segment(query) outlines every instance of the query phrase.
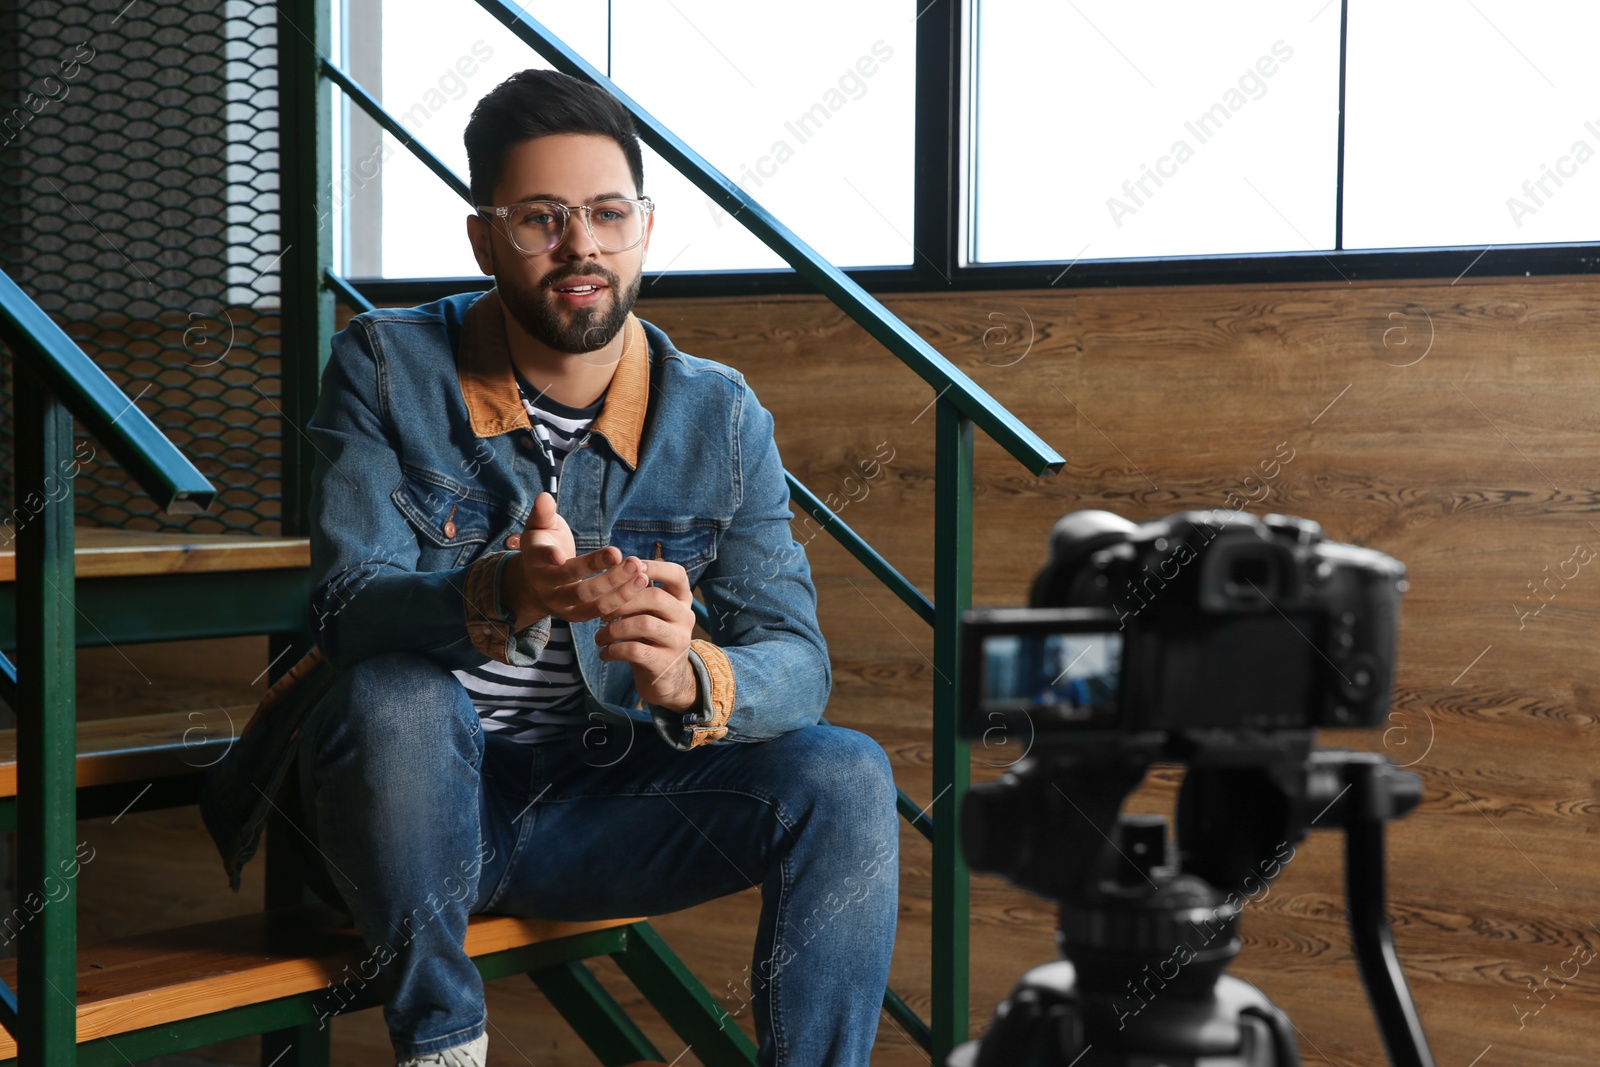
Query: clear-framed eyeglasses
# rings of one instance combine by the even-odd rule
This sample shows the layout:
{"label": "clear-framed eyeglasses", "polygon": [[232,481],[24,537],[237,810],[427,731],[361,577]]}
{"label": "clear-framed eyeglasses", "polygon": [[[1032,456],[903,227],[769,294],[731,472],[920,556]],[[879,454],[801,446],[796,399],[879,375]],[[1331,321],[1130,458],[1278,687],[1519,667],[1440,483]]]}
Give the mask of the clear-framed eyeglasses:
{"label": "clear-framed eyeglasses", "polygon": [[499,219],[507,236],[515,247],[525,255],[539,255],[556,248],[564,240],[571,215],[582,211],[586,229],[599,248],[609,252],[626,251],[639,245],[644,238],[647,220],[655,205],[648,196],[636,199],[612,198],[571,206],[553,201],[532,201],[503,207],[479,206],[475,209],[482,217]]}

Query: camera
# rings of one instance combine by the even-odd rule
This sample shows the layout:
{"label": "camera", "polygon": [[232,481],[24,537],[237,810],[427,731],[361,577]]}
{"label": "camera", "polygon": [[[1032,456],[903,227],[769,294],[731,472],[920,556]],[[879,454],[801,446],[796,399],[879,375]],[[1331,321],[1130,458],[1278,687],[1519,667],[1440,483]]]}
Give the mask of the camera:
{"label": "camera", "polygon": [[1404,565],[1379,551],[1328,541],[1315,521],[1281,515],[1255,516],[1229,511],[1189,511],[1139,525],[1102,510],[1065,515],[1051,534],[1051,560],[1033,583],[1030,608],[973,609],[962,618],[963,735],[976,739],[999,729],[1024,728],[1043,734],[1078,731],[1271,731],[1380,725],[1387,711],[1393,675],[1400,596],[1407,586]]}
{"label": "camera", "polygon": [[[1025,740],[1025,749],[996,781],[972,785],[959,809],[962,849],[973,871],[997,874],[1058,904],[1057,960],[1028,970],[997,1009],[985,1038],[955,1048],[943,1067],[1145,1067],[1159,1063],[1236,1067],[1293,1067],[1300,1062],[1292,1022],[1259,990],[1225,971],[1239,951],[1241,912],[1293,858],[1296,846],[1312,830],[1343,830],[1352,945],[1386,1046],[1397,1067],[1432,1067],[1433,1062],[1395,952],[1384,904],[1384,826],[1421,802],[1421,780],[1374,753],[1316,747],[1319,727],[1379,727],[1388,713],[1406,568],[1380,551],[1329,541],[1313,520],[1193,510],[1138,525],[1104,510],[1068,513],[1052,529],[1049,559],[1032,584],[1029,608],[974,609],[963,615],[959,645],[962,736],[983,742]],[[1122,804],[1157,762],[1184,766],[1170,840],[1165,817],[1123,814]]]}

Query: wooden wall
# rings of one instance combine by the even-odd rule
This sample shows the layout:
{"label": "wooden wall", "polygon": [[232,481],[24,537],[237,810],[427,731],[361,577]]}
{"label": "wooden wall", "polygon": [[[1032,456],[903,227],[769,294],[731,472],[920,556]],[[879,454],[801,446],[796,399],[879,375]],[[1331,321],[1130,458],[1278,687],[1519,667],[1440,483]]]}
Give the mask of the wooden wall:
{"label": "wooden wall", "polygon": [[[1231,491],[1260,498],[1252,508],[1314,517],[1332,537],[1388,551],[1409,566],[1394,719],[1387,730],[1333,735],[1329,742],[1384,751],[1423,776],[1425,802],[1390,834],[1390,903],[1402,957],[1440,1064],[1589,1064],[1600,1001],[1600,932],[1600,862],[1592,859],[1600,800],[1594,702],[1600,671],[1588,649],[1600,618],[1600,575],[1575,562],[1600,549],[1600,478],[1591,462],[1600,426],[1600,281],[1455,282],[920,295],[887,299],[890,307],[1068,458],[1059,477],[1034,478],[979,435],[975,602],[1020,603],[1055,519],[1076,508],[1101,507],[1141,520],[1189,507],[1224,506]],[[786,464],[818,494],[848,501],[841,514],[921,587],[931,592],[932,391],[823,300],[646,300],[638,309],[687,351],[740,367],[774,415]],[[1351,959],[1343,918],[1340,840],[1321,834],[1307,841],[1270,894],[1248,906],[1237,974],[1259,984],[1298,1024],[1304,1062],[1367,1067],[1385,1062]],[[808,545],[836,670],[831,720],[870,732],[890,753],[900,785],[922,804],[930,800],[930,631],[824,536]],[[258,889],[232,899],[192,812],[101,820],[86,829],[114,861],[84,870],[85,931],[125,925],[147,838],[188,865],[141,893],[196,919],[254,906]],[[973,879],[972,1025],[977,1030],[1023,968],[1053,956],[1052,908],[992,878]],[[753,941],[759,899],[753,890],[657,924],[729,1010]],[[492,1063],[592,1063],[525,980],[491,986]],[[219,642],[124,651],[151,677],[165,655],[196,677],[195,707],[250,698],[248,679],[265,664],[264,643]],[[925,1015],[928,1009],[929,852],[921,837],[906,831],[894,985]],[[118,651],[85,652],[93,699],[135,703],[146,686]],[[381,1062],[385,1043],[377,1012],[336,1022],[335,1063]],[[911,1067],[927,1059],[885,1018],[873,1063]],[[1176,775],[1164,771],[1134,799],[1137,811],[1169,807]],[[978,749],[974,778],[990,777],[1020,753]],[[655,1020],[646,1024],[669,1059],[682,1048]],[[1294,455],[1262,489],[1260,462],[1284,456]],[[238,1043],[211,1054],[244,1064],[251,1051]],[[192,665],[237,660],[225,672]]]}
{"label": "wooden wall", "polygon": [[[1188,507],[1225,507],[1230,491],[1260,499],[1251,509],[1314,517],[1332,537],[1387,551],[1409,566],[1394,717],[1388,730],[1343,733],[1329,742],[1384,751],[1423,776],[1425,802],[1391,831],[1391,901],[1398,943],[1440,1064],[1496,1063],[1589,1064],[1600,999],[1600,938],[1600,862],[1594,858],[1600,798],[1595,721],[1600,575],[1576,562],[1600,553],[1600,352],[1600,281],[1457,282],[924,295],[887,299],[889,307],[1068,458],[1059,477],[1036,479],[980,435],[977,465],[975,603],[1020,603],[1059,515],[1090,506],[1145,520]],[[922,588],[931,592],[932,391],[832,307],[814,297],[759,301],[703,300],[641,306],[684,350],[739,366],[774,413],[786,464],[817,493],[851,499],[842,515]],[[1368,1066],[1384,1062],[1343,926],[1340,839],[1314,836],[1268,897],[1248,906],[1237,974],[1258,983],[1299,1025],[1305,1061]],[[830,719],[871,732],[891,753],[900,785],[919,802],[929,801],[931,633],[825,536],[810,545],[837,674]],[[978,1027],[1024,965],[1053,955],[1053,922],[1044,904],[986,877],[974,878],[972,1021]],[[928,849],[906,834],[902,923],[894,979],[926,1007]],[[885,441],[895,452],[885,472],[867,483],[856,479]],[[1172,775],[1139,796],[1141,810],[1170,805]],[[1288,443],[1294,458],[1263,486],[1261,465]],[[897,1038],[880,1044],[883,1063],[918,1063]],[[1016,757],[977,750],[975,778]]]}

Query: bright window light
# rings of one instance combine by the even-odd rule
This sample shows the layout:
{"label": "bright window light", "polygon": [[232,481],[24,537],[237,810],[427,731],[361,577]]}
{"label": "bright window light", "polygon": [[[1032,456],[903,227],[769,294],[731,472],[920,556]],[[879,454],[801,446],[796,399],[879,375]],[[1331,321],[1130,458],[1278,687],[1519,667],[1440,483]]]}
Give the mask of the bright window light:
{"label": "bright window light", "polygon": [[1165,3],[1132,5],[1106,0],[1043,5],[1027,0],[980,0],[977,10],[973,259],[985,263],[1295,251],[1332,247],[1335,217],[1339,16],[1338,0],[1235,0],[1226,4]]}
{"label": "bright window light", "polygon": [[1405,3],[1359,0],[1350,4],[1345,211],[1346,248],[1573,242],[1600,239],[1600,71],[1592,54],[1600,33],[1600,8],[1584,2],[1515,3],[1510,0],[1409,0]]}
{"label": "bright window light", "polygon": [[[1337,248],[1340,0],[1237,0],[1224,4],[972,0],[967,261],[978,264],[1316,252]],[[827,259],[843,267],[909,267],[919,256],[913,245],[916,3],[911,0],[815,0],[802,8],[724,0],[620,0],[584,7],[532,0],[524,6]],[[1359,249],[1600,241],[1600,68],[1588,54],[1600,36],[1600,6],[1569,0],[1520,5],[1512,0],[1351,0],[1349,7],[1342,248]],[[461,134],[476,100],[516,70],[548,65],[472,2],[442,20],[426,0],[345,0],[382,8],[381,99],[411,132],[465,177]],[[384,277],[476,276],[464,229],[465,206],[391,136],[382,137],[380,168],[350,152],[334,205],[341,212],[367,188],[381,189],[381,224],[351,212],[346,261],[381,262]],[[668,272],[783,267],[780,259],[647,147],[646,190],[658,206],[648,268]]]}
{"label": "bright window light", "polygon": [[[607,5],[562,5],[543,0],[522,5],[674,132],[833,263],[846,266],[908,265],[911,261],[915,9],[907,0],[816,0],[803,9],[708,0],[677,0],[669,4],[617,0]],[[382,0],[382,99],[390,112],[464,179],[468,173],[461,135],[477,100],[513,72],[549,65],[471,2],[460,4],[446,20],[425,0]],[[385,277],[477,276],[465,235],[466,206],[392,137],[385,135],[381,152],[382,218],[381,261]],[[658,205],[648,268],[674,271],[784,267],[780,259],[647,147],[646,191]],[[373,166],[352,158],[346,199],[356,196]]]}
{"label": "bright window light", "polygon": [[[804,5],[751,4],[740,0],[616,0],[613,6],[613,61],[619,86],[830,261],[840,266],[909,265],[912,260],[912,156],[914,121],[914,6],[907,0],[815,0]],[[646,162],[647,185],[660,206],[651,251],[652,269],[685,270],[782,267],[783,262],[671,168],[654,157]]]}
{"label": "bright window light", "polygon": [[[407,130],[465,181],[469,173],[462,135],[476,101],[506,78],[522,69],[550,66],[471,1],[453,4],[449,18],[441,18],[438,4],[425,0],[382,0],[382,102]],[[385,278],[479,276],[466,235],[467,205],[395,138],[385,133],[381,155],[382,211],[381,261]],[[588,9],[544,1],[525,4],[525,9],[603,71],[606,61],[606,21]],[[359,196],[363,177],[374,170],[353,159],[350,197]],[[351,233],[352,244],[364,235]]]}

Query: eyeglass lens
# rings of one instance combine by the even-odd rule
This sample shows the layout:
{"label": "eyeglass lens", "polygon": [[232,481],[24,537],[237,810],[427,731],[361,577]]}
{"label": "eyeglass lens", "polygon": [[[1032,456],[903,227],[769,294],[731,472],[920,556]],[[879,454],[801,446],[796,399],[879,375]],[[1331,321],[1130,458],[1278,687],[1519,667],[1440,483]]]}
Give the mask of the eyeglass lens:
{"label": "eyeglass lens", "polygon": [[[561,243],[572,214],[585,210],[585,206],[570,208],[550,201],[516,205],[507,219],[509,232],[515,244],[525,252],[536,254],[548,251]],[[589,228],[597,245],[606,251],[622,251],[634,247],[642,240],[645,213],[640,204],[622,199],[598,201],[586,206]]]}

